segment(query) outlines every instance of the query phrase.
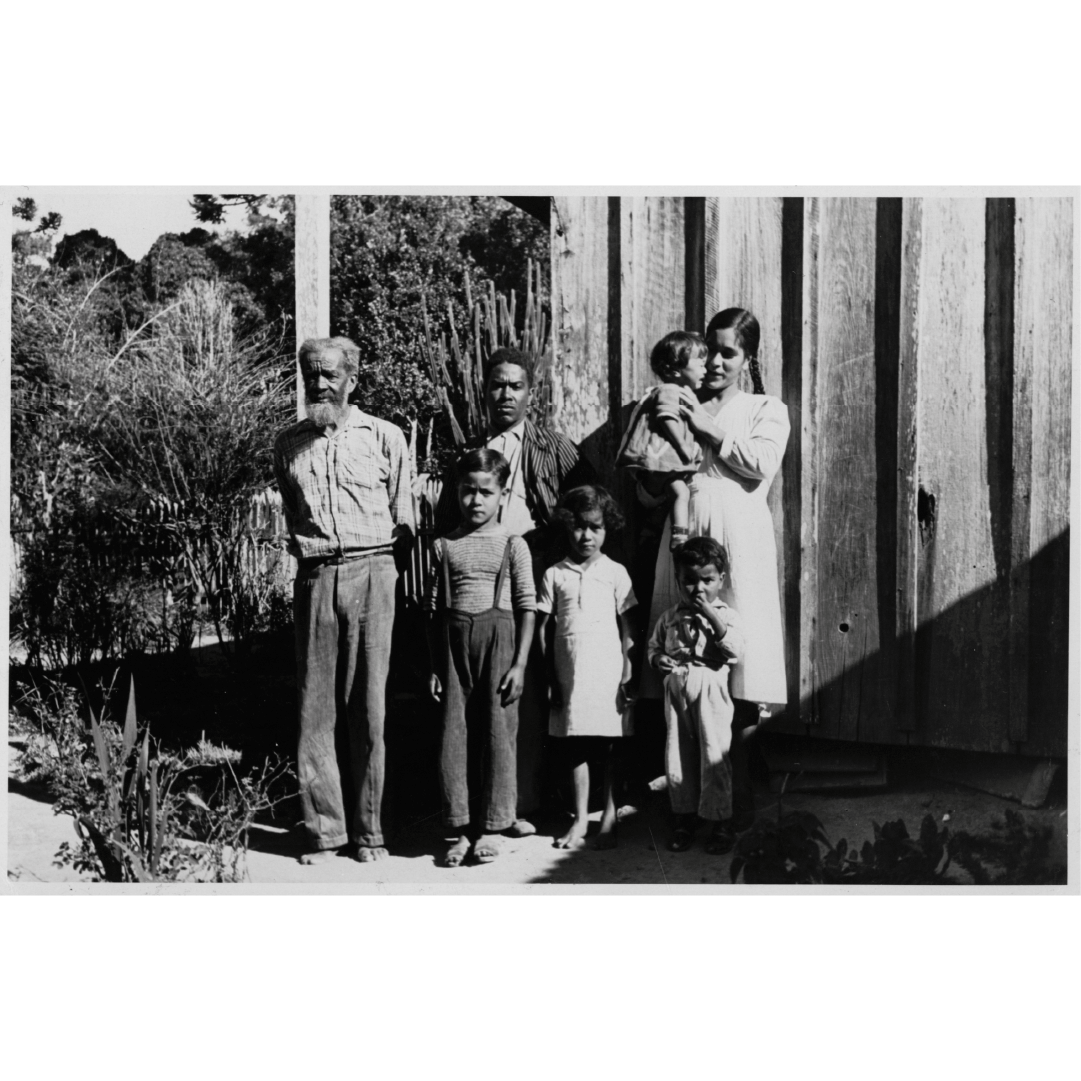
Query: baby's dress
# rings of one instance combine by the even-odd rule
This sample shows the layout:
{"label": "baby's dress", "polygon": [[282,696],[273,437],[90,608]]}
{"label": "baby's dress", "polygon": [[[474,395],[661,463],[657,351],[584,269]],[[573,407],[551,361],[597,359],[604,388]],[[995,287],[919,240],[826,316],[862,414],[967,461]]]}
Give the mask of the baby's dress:
{"label": "baby's dress", "polygon": [[[674,384],[662,384],[657,387],[651,388],[636,406],[629,420],[628,427],[617,453],[617,465],[628,468],[634,472],[694,474],[704,460],[702,448],[679,415],[679,388]],[[684,460],[670,441],[664,427],[664,420],[674,419],[679,428],[683,445],[690,458],[689,462]]]}
{"label": "baby's dress", "polygon": [[632,734],[630,710],[620,711],[617,700],[623,672],[623,655],[618,615],[632,608],[637,602],[627,570],[603,554],[588,568],[567,558],[546,570],[537,597],[537,610],[555,616],[554,652],[556,676],[563,694],[563,707],[549,711],[549,734],[553,736],[591,736],[616,737]]}

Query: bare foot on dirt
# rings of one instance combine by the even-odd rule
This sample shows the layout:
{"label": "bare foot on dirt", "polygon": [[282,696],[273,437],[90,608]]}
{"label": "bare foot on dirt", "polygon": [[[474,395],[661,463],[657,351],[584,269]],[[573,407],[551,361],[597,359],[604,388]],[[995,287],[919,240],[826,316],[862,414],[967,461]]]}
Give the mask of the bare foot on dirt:
{"label": "bare foot on dirt", "polygon": [[561,849],[569,849],[581,846],[584,842],[589,822],[576,819],[568,832],[561,837],[554,843],[554,847]]}
{"label": "bare foot on dirt", "polygon": [[509,832],[516,837],[524,837],[536,834],[536,826],[531,822],[523,818],[518,818],[512,825]]}
{"label": "bare foot on dirt", "polygon": [[299,857],[299,862],[303,865],[316,865],[325,863],[335,858],[339,855],[339,849],[335,848],[319,850],[306,853]]}
{"label": "bare foot on dirt", "polygon": [[389,854],[387,848],[380,846],[366,846],[357,844],[355,852],[355,859],[362,863],[367,863],[374,862],[388,858]]}
{"label": "bare foot on dirt", "polygon": [[500,855],[502,848],[502,837],[492,834],[481,835],[474,847],[474,855],[479,862],[484,863],[492,862]]}
{"label": "bare foot on dirt", "polygon": [[451,845],[444,857],[444,865],[448,867],[456,867],[460,866],[467,856],[469,852],[471,843],[468,836],[462,834],[455,843]]}

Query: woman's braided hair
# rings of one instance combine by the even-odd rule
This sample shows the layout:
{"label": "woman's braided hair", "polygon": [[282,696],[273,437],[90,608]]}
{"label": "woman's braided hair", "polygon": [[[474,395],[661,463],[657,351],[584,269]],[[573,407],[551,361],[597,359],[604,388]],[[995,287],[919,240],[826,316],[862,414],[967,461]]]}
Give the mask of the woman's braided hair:
{"label": "woman's braided hair", "polygon": [[765,395],[760,365],[757,356],[760,337],[759,323],[752,313],[743,308],[733,307],[724,310],[713,316],[707,327],[705,335],[707,339],[717,330],[732,329],[737,342],[747,359],[754,394]]}

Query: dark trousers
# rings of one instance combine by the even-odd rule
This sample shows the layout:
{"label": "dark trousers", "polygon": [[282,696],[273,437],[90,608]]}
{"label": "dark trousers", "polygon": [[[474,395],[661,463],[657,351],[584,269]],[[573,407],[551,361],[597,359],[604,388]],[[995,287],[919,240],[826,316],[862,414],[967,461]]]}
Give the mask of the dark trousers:
{"label": "dark trousers", "polygon": [[[517,796],[516,763],[518,703],[503,707],[497,687],[513,663],[516,633],[514,615],[509,611],[494,609],[473,615],[450,610],[443,613],[446,638],[444,693],[444,720],[441,769],[447,824],[458,829],[471,821],[480,822],[488,833],[504,830],[515,822]],[[478,803],[476,814],[470,814],[469,772],[477,777],[475,797]]]}
{"label": "dark trousers", "polygon": [[[381,819],[385,773],[384,721],[397,573],[392,555],[380,552],[338,565],[324,565],[298,572],[294,588],[299,719],[298,776],[304,823],[317,850],[341,847],[350,839],[363,846],[383,846]],[[349,782],[351,811],[348,824],[341,773],[345,772]]]}

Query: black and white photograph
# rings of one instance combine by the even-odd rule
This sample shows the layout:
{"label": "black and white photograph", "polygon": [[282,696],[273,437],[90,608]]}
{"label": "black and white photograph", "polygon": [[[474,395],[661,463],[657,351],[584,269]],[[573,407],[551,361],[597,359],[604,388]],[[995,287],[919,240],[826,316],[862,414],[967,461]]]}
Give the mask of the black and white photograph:
{"label": "black and white photograph", "polygon": [[71,1077],[492,1079],[850,1078],[1002,1081],[1076,1073],[1081,941],[1079,559],[1070,524],[1081,496],[1079,346],[1081,195],[1076,15],[1044,0],[1009,9],[946,3],[580,4],[147,4],[102,2],[5,7],[0,75],[0,634],[8,795],[0,804],[0,1062],[5,1076],[63,1081]]}
{"label": "black and white photograph", "polygon": [[1068,888],[1069,598],[1077,189],[560,189],[529,193],[33,186],[5,189],[10,368],[7,883],[29,891],[94,886],[436,891],[578,887],[619,889]]}

